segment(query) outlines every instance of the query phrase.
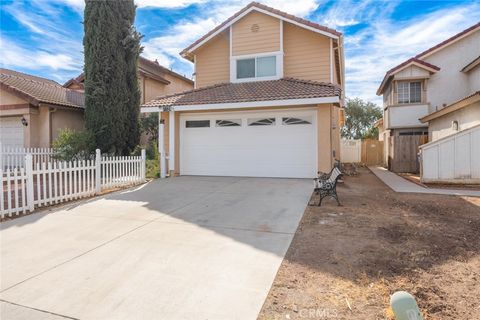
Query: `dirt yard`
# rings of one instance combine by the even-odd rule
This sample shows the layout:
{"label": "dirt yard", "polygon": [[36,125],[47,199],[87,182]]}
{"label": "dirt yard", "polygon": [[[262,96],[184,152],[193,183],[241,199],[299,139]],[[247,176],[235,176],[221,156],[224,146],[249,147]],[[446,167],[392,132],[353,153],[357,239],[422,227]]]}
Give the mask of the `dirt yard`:
{"label": "dirt yard", "polygon": [[406,194],[394,193],[366,169],[361,169],[358,177],[346,177],[344,185],[337,187],[343,206],[338,207],[333,200],[324,201],[323,207],[307,207],[306,211],[284,261],[281,266],[258,319],[395,319],[389,307],[390,295],[398,290],[406,290],[416,297],[425,319],[480,319],[480,198],[462,198],[453,196]]}

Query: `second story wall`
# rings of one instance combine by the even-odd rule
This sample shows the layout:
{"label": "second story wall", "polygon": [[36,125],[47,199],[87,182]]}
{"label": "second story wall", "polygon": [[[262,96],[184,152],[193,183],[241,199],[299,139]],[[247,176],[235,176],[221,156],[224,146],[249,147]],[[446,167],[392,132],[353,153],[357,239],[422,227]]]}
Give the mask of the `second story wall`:
{"label": "second story wall", "polygon": [[330,39],[322,35],[288,23],[284,23],[284,76],[308,80],[312,80],[326,82],[331,82],[330,65],[331,67],[330,56]]}
{"label": "second story wall", "polygon": [[[422,59],[441,68],[429,81],[427,91],[427,99],[434,110],[441,109],[444,104],[448,105],[480,89],[479,77],[472,76],[462,72],[460,70],[480,55],[480,29],[472,34],[432,54]],[[475,70],[470,71],[475,73]]]}
{"label": "second story wall", "polygon": [[230,53],[229,44],[229,32],[225,31],[217,36],[201,47],[195,52],[195,79],[197,88],[203,87],[220,83],[230,82],[230,62],[229,57]]}
{"label": "second story wall", "polygon": [[260,53],[280,51],[280,20],[258,12],[252,12],[236,23],[232,27],[232,36],[233,40],[232,45],[232,56],[248,55]]}
{"label": "second story wall", "polygon": [[[332,62],[336,53],[333,48],[339,40],[333,40],[325,35],[260,12],[252,11],[196,49],[192,53],[195,66],[195,79],[197,88],[228,82],[238,82],[270,80],[286,77],[330,83],[339,83],[337,68],[341,68]],[[251,72],[241,77],[237,75],[237,65],[239,60],[251,60],[256,62],[255,68],[258,72],[260,58],[264,64],[267,58],[274,58],[276,73],[273,77],[270,73],[264,76],[250,76]],[[245,64],[253,62],[244,61]]]}

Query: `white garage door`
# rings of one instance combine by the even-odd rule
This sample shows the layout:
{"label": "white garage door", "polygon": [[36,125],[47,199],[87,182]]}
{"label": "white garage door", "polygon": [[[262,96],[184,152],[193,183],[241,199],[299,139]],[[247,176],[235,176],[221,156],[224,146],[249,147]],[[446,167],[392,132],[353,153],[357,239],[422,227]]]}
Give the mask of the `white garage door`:
{"label": "white garage door", "polygon": [[277,111],[267,112],[240,112],[193,114],[183,114],[180,119],[180,173],[184,175],[246,176],[259,177],[286,177],[311,178],[315,176],[317,160],[317,147],[316,110]]}
{"label": "white garage door", "polygon": [[22,147],[24,146],[24,141],[23,126],[21,122],[21,117],[6,117],[4,118],[0,118],[0,141],[3,146],[7,146]]}

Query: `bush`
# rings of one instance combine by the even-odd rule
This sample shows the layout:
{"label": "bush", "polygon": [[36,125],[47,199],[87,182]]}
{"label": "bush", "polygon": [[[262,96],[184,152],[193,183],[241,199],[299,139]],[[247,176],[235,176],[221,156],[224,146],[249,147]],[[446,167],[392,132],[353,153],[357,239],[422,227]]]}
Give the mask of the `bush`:
{"label": "bush", "polygon": [[146,177],[149,178],[158,178],[160,177],[159,164],[159,160],[153,159],[149,159],[151,160],[146,160]]}
{"label": "bush", "polygon": [[95,151],[95,144],[93,135],[88,131],[77,131],[70,129],[62,129],[57,139],[53,142],[53,146],[55,154],[55,158],[59,160],[65,161],[86,160],[93,159]]}

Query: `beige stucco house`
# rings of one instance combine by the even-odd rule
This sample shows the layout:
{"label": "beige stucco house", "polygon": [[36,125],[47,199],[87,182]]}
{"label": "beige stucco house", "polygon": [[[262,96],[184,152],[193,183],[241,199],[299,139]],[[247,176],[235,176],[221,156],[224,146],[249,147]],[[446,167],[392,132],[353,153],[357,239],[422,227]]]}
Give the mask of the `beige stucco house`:
{"label": "beige stucco house", "polygon": [[84,98],[83,93],[68,89],[54,81],[6,69],[0,69],[0,141],[3,146],[24,147],[49,147],[51,143],[57,136],[60,129],[67,128],[82,130],[84,125],[83,115],[84,107]]}
{"label": "beige stucco house", "polygon": [[[458,110],[451,106],[457,104],[467,98],[480,89],[480,22],[387,71],[377,91],[377,95],[383,95],[384,109],[383,125],[381,138],[384,139],[386,163],[396,156],[390,153],[392,149],[390,145],[392,136],[422,136],[430,141],[451,133],[449,130],[438,129],[445,126],[447,119],[460,117],[458,121],[462,122],[464,117],[475,117],[467,121],[470,123],[480,120],[474,106]],[[433,118],[438,120],[430,123]],[[410,153],[415,157],[415,152]],[[458,128],[464,128],[465,124]]]}
{"label": "beige stucco house", "polygon": [[[50,147],[52,143],[57,137],[60,129],[68,128],[78,130],[84,130],[84,76],[82,72],[78,77],[68,80],[63,86],[55,81],[6,69],[0,69],[0,141],[4,146],[25,147]],[[140,57],[138,65],[138,76],[141,93],[141,104],[159,96],[185,91],[193,88],[193,81],[148,59]]]}
{"label": "beige stucco house", "polygon": [[165,96],[151,101],[143,105],[142,112],[159,112],[165,129],[160,132],[160,146],[162,159],[168,158],[168,170],[170,174],[197,175],[282,177],[315,177],[317,170],[328,171],[339,156],[340,127],[343,118],[344,59],[342,34],[334,30],[263,5],[253,2],[193,43],[181,52],[181,56],[194,63],[195,89],[184,93]]}

